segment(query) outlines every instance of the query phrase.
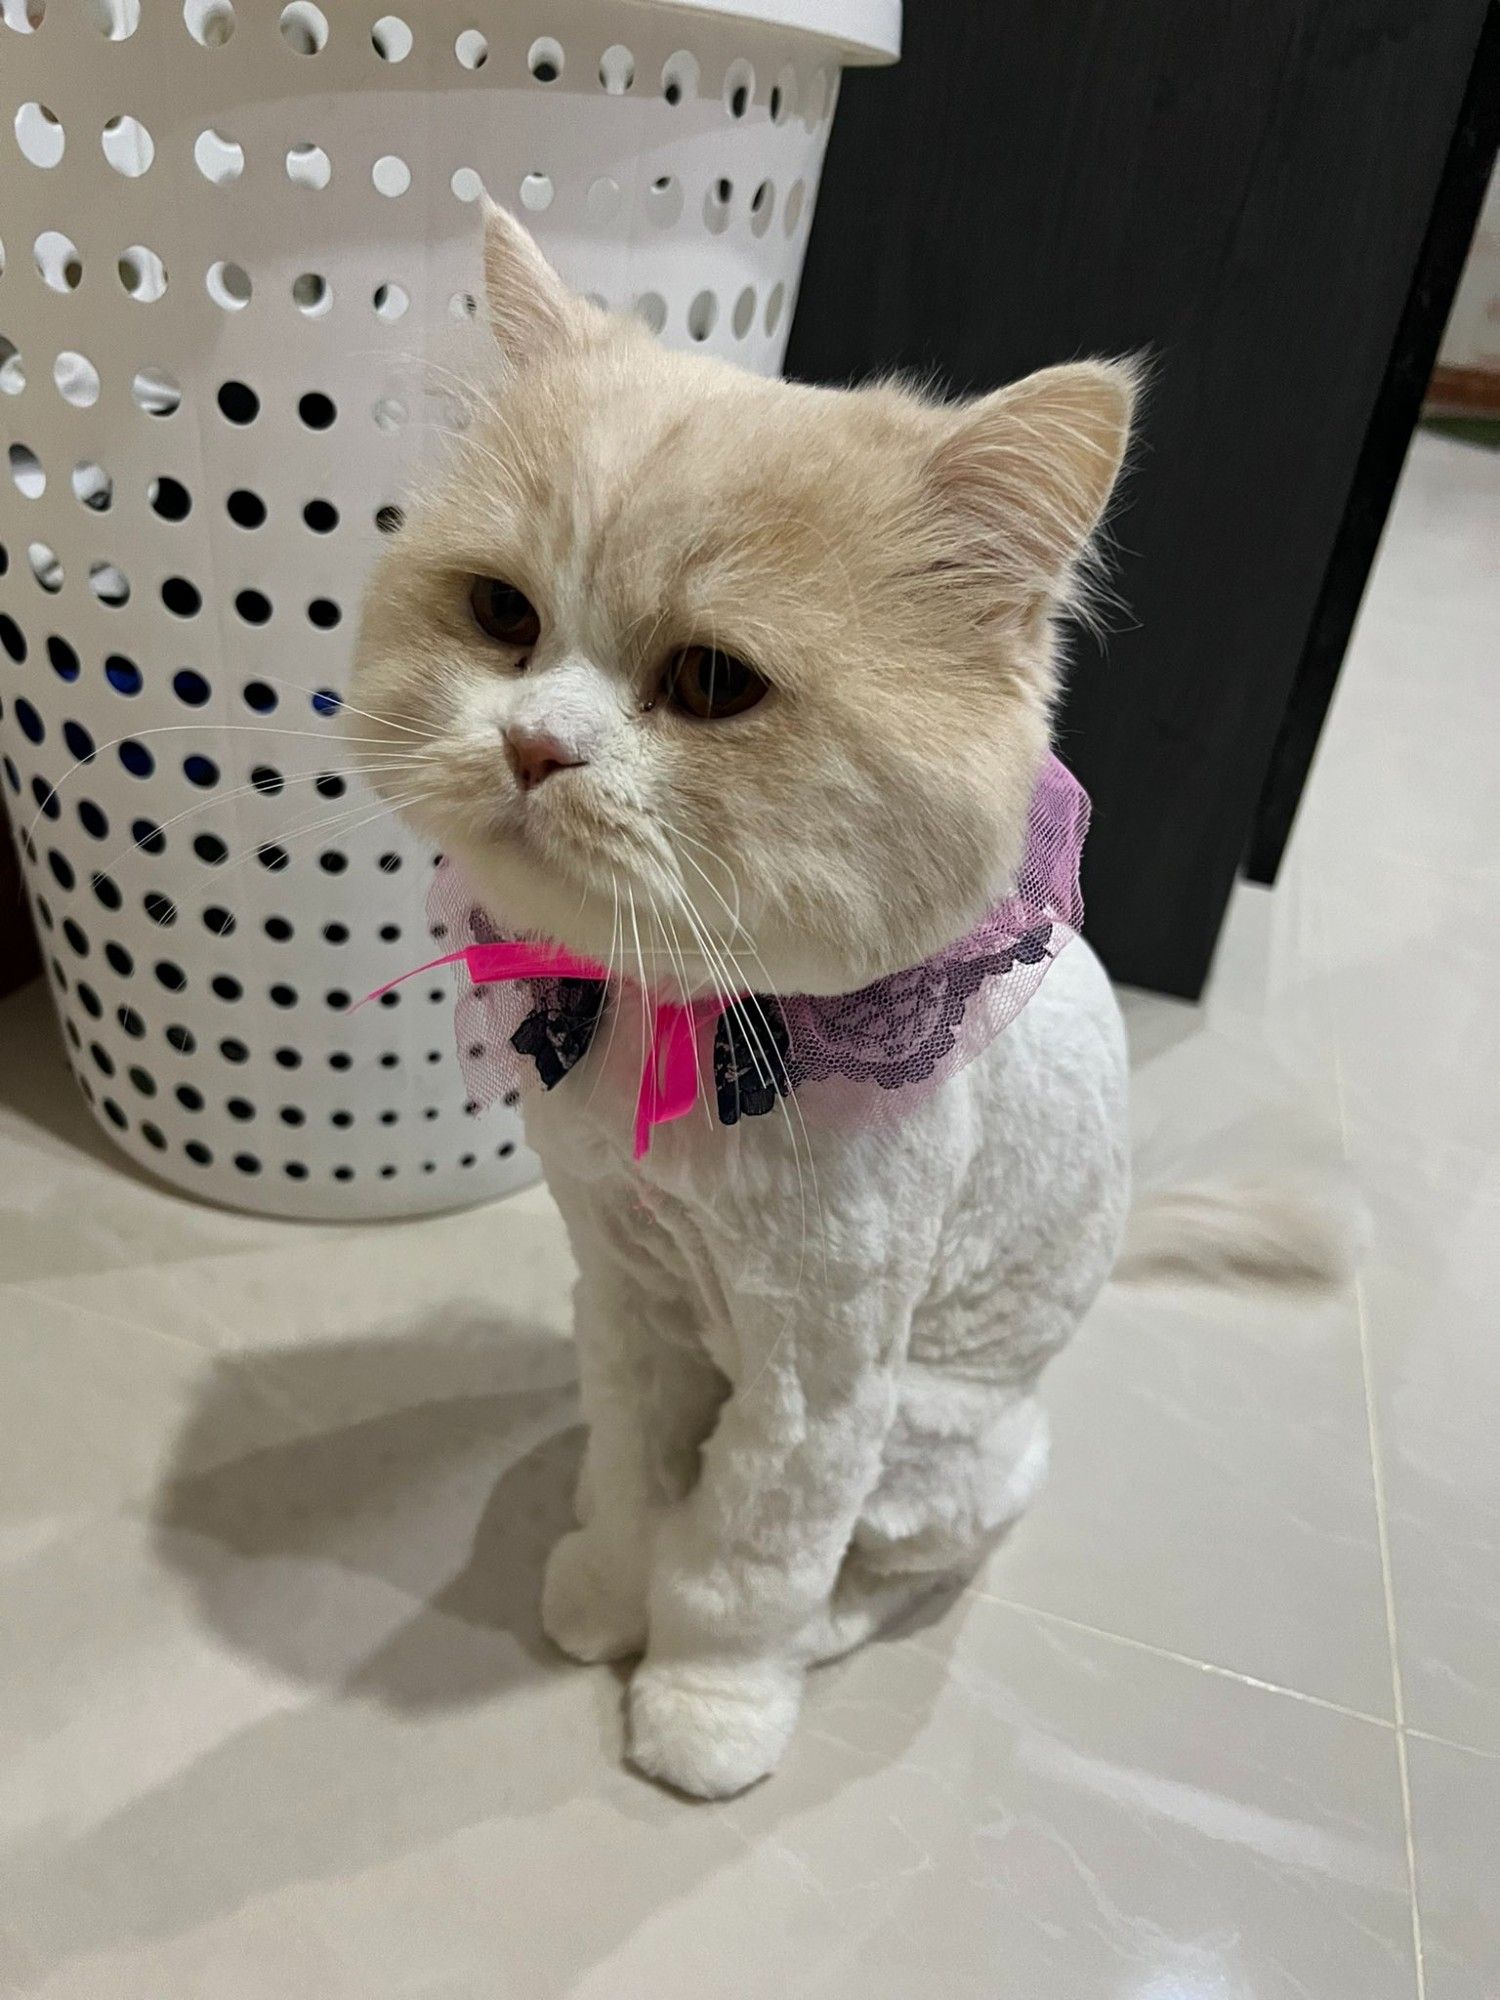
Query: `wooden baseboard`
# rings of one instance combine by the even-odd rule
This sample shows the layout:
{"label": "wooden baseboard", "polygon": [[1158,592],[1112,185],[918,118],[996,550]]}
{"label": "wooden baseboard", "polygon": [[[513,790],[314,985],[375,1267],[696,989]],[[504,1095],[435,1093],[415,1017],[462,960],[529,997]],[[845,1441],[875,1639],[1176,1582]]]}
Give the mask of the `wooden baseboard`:
{"label": "wooden baseboard", "polygon": [[1434,370],[1424,401],[1424,412],[1431,415],[1461,415],[1500,418],[1500,370],[1439,366]]}

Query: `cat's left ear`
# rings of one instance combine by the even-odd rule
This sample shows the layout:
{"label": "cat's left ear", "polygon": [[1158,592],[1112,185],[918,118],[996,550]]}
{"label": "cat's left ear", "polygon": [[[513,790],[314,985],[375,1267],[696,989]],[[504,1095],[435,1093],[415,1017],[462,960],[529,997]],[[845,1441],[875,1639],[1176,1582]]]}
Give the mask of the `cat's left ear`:
{"label": "cat's left ear", "polygon": [[514,216],[485,196],[484,201],[484,269],[487,310],[491,326],[506,358],[516,367],[522,367],[573,339],[590,308],[569,290],[528,231]]}
{"label": "cat's left ear", "polygon": [[998,585],[1029,599],[1064,599],[1102,517],[1123,460],[1140,383],[1139,366],[1127,361],[1081,363],[1046,369],[947,414],[945,432],[928,459],[927,478],[958,562],[989,567]]}

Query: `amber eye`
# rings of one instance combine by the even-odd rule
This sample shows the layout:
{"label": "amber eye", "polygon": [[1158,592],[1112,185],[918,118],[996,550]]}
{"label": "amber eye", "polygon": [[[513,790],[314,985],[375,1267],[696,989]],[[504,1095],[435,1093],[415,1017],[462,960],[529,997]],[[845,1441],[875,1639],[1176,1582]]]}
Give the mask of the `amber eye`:
{"label": "amber eye", "polygon": [[502,644],[525,649],[534,646],[540,634],[540,618],[534,606],[521,590],[501,579],[476,576],[470,589],[470,604],[475,621],[488,636]]}
{"label": "amber eye", "polygon": [[715,720],[739,714],[755,706],[769,691],[768,683],[752,666],[717,648],[695,645],[678,652],[668,664],[664,686],[665,695],[673,707],[700,720]]}

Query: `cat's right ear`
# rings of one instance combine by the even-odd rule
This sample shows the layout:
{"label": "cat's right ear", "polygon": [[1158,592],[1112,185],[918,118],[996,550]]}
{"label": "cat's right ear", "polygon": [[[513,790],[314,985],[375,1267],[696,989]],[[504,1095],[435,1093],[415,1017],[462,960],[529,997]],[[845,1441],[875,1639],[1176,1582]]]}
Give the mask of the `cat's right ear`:
{"label": "cat's right ear", "polygon": [[484,197],[484,266],[486,302],[490,325],[505,356],[515,367],[523,367],[571,340],[584,309],[583,302],[570,292],[527,230],[510,212]]}

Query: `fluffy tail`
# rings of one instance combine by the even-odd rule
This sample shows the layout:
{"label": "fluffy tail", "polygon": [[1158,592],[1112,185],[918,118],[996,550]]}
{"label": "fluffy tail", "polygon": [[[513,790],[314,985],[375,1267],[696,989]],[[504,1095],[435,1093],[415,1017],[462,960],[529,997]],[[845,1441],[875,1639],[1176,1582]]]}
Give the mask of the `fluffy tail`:
{"label": "fluffy tail", "polygon": [[1367,1233],[1363,1206],[1353,1187],[1327,1172],[1209,1181],[1141,1193],[1130,1215],[1115,1278],[1128,1283],[1174,1281],[1287,1288],[1327,1288],[1343,1284],[1351,1274]]}

